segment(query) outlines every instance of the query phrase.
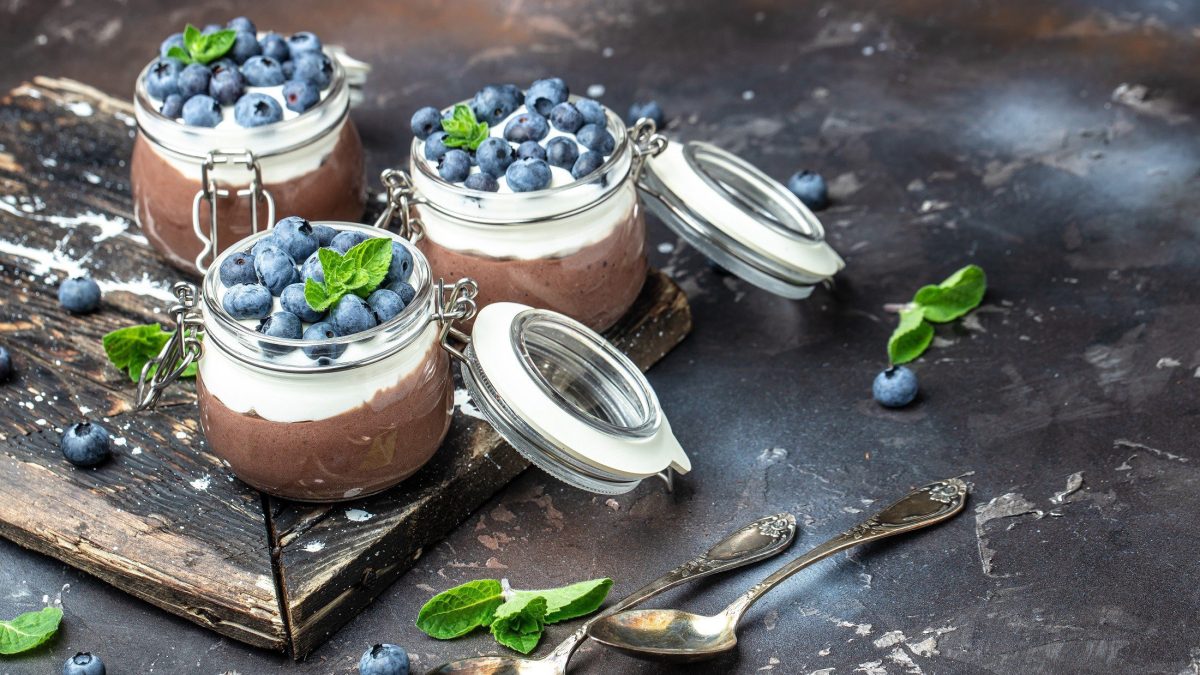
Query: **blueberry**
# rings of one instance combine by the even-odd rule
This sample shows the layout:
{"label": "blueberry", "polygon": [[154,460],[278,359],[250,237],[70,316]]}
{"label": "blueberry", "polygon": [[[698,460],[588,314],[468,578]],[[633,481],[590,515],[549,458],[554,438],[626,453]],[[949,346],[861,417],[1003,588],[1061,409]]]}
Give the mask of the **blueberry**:
{"label": "blueberry", "polygon": [[11,355],[7,348],[0,346],[0,383],[8,382],[12,378],[13,370]]}
{"label": "blueberry", "polygon": [[511,119],[504,128],[504,138],[513,142],[520,143],[528,140],[541,141],[549,132],[549,126],[545,117],[537,113],[525,112]]}
{"label": "blueberry", "polygon": [[397,294],[407,307],[415,297],[416,293],[415,288],[409,283],[402,281],[398,281],[386,286],[387,289]]}
{"label": "blueberry", "polygon": [[256,283],[246,283],[232,286],[227,289],[222,300],[222,308],[235,319],[241,320],[252,319],[261,319],[268,316],[272,307],[272,297],[270,291],[263,285]]}
{"label": "blueberry", "polygon": [[587,124],[581,128],[577,134],[577,139],[579,143],[590,150],[596,151],[603,155],[607,155],[612,153],[615,147],[615,139],[606,127],[593,124]]}
{"label": "blueberry", "polygon": [[255,55],[248,58],[240,67],[240,71],[247,85],[257,87],[277,86],[284,83],[285,79],[280,62],[270,57],[259,55]]}
{"label": "blueberry", "polygon": [[101,463],[110,456],[111,452],[109,435],[106,429],[95,423],[84,422],[71,425],[63,433],[60,440],[60,448],[64,456],[70,463],[80,467],[92,467]]}
{"label": "blueberry", "polygon": [[185,100],[195,95],[207,93],[212,73],[206,65],[196,63],[192,63],[183,68],[178,77],[178,93]]}
{"label": "blueberry", "polygon": [[300,54],[307,53],[320,52],[322,48],[322,44],[316,35],[310,32],[298,32],[287,38],[287,44],[293,59],[297,58]]}
{"label": "blueberry", "polygon": [[213,24],[208,24],[203,28],[202,33],[206,35],[218,32],[226,29],[218,24]]}
{"label": "blueberry", "polygon": [[569,91],[564,81],[560,78],[550,78],[535,81],[526,92],[526,106],[543,116],[549,115],[555,105],[568,101]]}
{"label": "blueberry", "polygon": [[358,333],[369,329],[377,325],[375,317],[364,300],[356,295],[349,294],[342,297],[334,306],[329,316],[329,320],[333,325],[336,332],[342,336]]}
{"label": "blueberry", "polygon": [[262,55],[269,57],[281,63],[290,60],[291,56],[287,43],[283,37],[274,32],[269,32],[259,39],[260,50]]}
{"label": "blueberry", "polygon": [[497,192],[499,189],[499,184],[496,178],[488,173],[480,172],[469,175],[464,182],[464,186],[469,189],[486,192]]}
{"label": "blueberry", "polygon": [[517,158],[522,159],[537,159],[546,160],[547,156],[546,151],[540,144],[531,140],[522,142],[517,149]]}
{"label": "blueberry", "polygon": [[291,256],[293,260],[302,260],[313,254],[319,246],[319,242],[309,221],[297,216],[289,216],[277,222],[272,229],[272,236],[279,244],[281,248]]}
{"label": "blueberry", "polygon": [[513,85],[487,85],[477,92],[471,101],[470,106],[477,120],[481,122],[485,122],[492,126],[496,125],[514,112],[522,104],[523,96],[518,88]]}
{"label": "blueberry", "polygon": [[184,98],[178,94],[171,94],[164,99],[159,111],[163,115],[172,119],[178,118],[182,115],[182,111],[184,103]]}
{"label": "blueberry", "polygon": [[897,408],[905,406],[912,402],[918,391],[918,382],[915,374],[909,368],[902,366],[893,366],[879,373],[873,383],[872,390],[874,398],[881,405],[891,408]]}
{"label": "blueberry", "polygon": [[413,258],[411,252],[403,245],[398,242],[393,241],[391,259],[387,273],[380,285],[386,286],[396,281],[405,281],[410,278],[413,268]]}
{"label": "blueberry", "polygon": [[515,192],[527,192],[539,190],[546,187],[550,184],[552,176],[550,167],[545,161],[537,159],[520,159],[513,162],[506,171],[506,178],[509,188]]}
{"label": "blueberry", "polygon": [[333,63],[323,52],[305,52],[294,58],[294,69],[291,79],[310,82],[322,89],[328,87],[332,79],[333,73]]}
{"label": "blueberry", "polygon": [[213,75],[225,70],[238,70],[238,66],[231,58],[222,58],[208,64],[208,68]]}
{"label": "blueberry", "polygon": [[[314,360],[324,358],[335,359],[341,356],[348,346],[344,344],[329,344],[302,348],[305,355]],[[333,325],[327,322],[318,322],[305,329],[302,335],[302,340],[313,341],[331,339],[339,337]]]}
{"label": "blueberry", "polygon": [[279,242],[275,239],[273,231],[269,231],[267,235],[257,241],[251,250],[251,253],[257,256],[264,250],[268,248],[281,248]]}
{"label": "blueberry", "polygon": [[572,169],[579,156],[578,144],[569,138],[563,137],[554,137],[548,142],[545,149],[546,159],[550,165],[568,170]]}
{"label": "blueberry", "polygon": [[594,124],[603,127],[607,127],[607,120],[605,111],[602,105],[591,99],[580,99],[574,102],[574,105],[581,115],[585,124]]}
{"label": "blueberry", "polygon": [[239,16],[227,22],[226,28],[238,31],[243,31],[251,33],[256,33],[257,31],[253,22],[245,16]]}
{"label": "blueberry", "polygon": [[196,95],[184,102],[181,114],[184,123],[191,126],[208,127],[216,127],[223,119],[221,106],[215,99],[204,95]]}
{"label": "blueberry", "polygon": [[409,675],[410,671],[409,657],[406,651],[399,646],[388,644],[376,644],[367,650],[362,656],[359,663],[359,675]]}
{"label": "blueberry", "polygon": [[648,118],[654,121],[657,129],[662,130],[665,126],[665,116],[659,104],[655,101],[651,101],[646,103],[640,103],[636,102],[631,105],[626,120],[631,127],[639,120],[643,118]]}
{"label": "blueberry", "polygon": [[325,247],[329,245],[337,233],[337,230],[327,225],[321,224],[313,224],[312,226],[314,234],[317,238],[319,246]]}
{"label": "blueberry", "polygon": [[318,252],[314,251],[305,261],[301,268],[301,278],[305,281],[311,278],[315,281],[324,283],[324,276],[323,267],[320,261]]}
{"label": "blueberry", "polygon": [[295,61],[289,59],[281,62],[281,66],[285,76],[290,81],[295,73]]}
{"label": "blueberry", "polygon": [[380,288],[371,293],[367,301],[378,322],[382,324],[400,314],[405,309],[405,304],[398,294],[384,288]]}
{"label": "blueberry", "polygon": [[62,675],[106,675],[106,670],[102,661],[99,657],[87,652],[80,652],[68,659],[64,665],[62,671]]}
{"label": "blueberry", "polygon": [[58,291],[58,299],[61,306],[69,312],[76,314],[82,314],[94,312],[98,307],[102,296],[98,285],[93,279],[85,277],[78,277],[65,280],[60,284]]}
{"label": "blueberry", "polygon": [[247,93],[238,100],[234,109],[234,119],[240,126],[248,128],[262,126],[280,121],[283,116],[282,108],[274,98],[260,93]]}
{"label": "blueberry", "polygon": [[827,186],[825,181],[821,175],[809,170],[803,170],[792,175],[787,182],[787,188],[809,208],[815,211],[821,210],[829,206],[829,200]]}
{"label": "blueberry", "polygon": [[343,255],[353,247],[369,238],[367,235],[357,231],[346,230],[339,233],[331,240],[330,247],[336,250]]}
{"label": "blueberry", "polygon": [[605,160],[604,156],[600,153],[595,151],[588,151],[582,154],[571,168],[571,173],[574,178],[579,179],[591,174],[602,166]]}
{"label": "blueberry", "polygon": [[583,116],[577,108],[569,102],[558,103],[552,110],[549,117],[552,125],[559,130],[568,133],[576,133],[585,123]]}
{"label": "blueberry", "polygon": [[306,323],[318,322],[324,317],[324,313],[313,309],[308,303],[305,297],[305,283],[296,283],[285,287],[280,297],[281,306],[285,310],[294,314],[302,321]]}
{"label": "blueberry", "polygon": [[436,131],[426,139],[424,147],[424,155],[427,160],[435,162],[439,160],[450,148],[445,145],[444,141],[448,134],[444,131]]}
{"label": "blueberry", "polygon": [[244,79],[237,68],[222,67],[213,71],[209,86],[209,95],[223,105],[230,105],[235,103],[244,93],[245,84]]}
{"label": "blueberry", "polygon": [[274,296],[278,296],[286,286],[299,281],[299,275],[295,267],[294,259],[281,248],[265,247],[255,254],[254,265],[260,281]]}
{"label": "blueberry", "polygon": [[413,115],[410,122],[410,126],[413,133],[416,138],[423,140],[427,139],[433,132],[441,129],[441,113],[435,108],[427,106],[416,111]]}
{"label": "blueberry", "polygon": [[470,157],[466,152],[460,149],[451,149],[446,152],[438,162],[439,175],[446,181],[454,183],[460,182],[466,179],[470,172]]}
{"label": "blueberry", "polygon": [[233,45],[228,54],[236,63],[241,64],[245,63],[249,58],[261,54],[261,49],[257,37],[253,32],[245,31],[237,31]]}
{"label": "blueberry", "polygon": [[314,83],[295,80],[284,83],[282,94],[284,98],[286,107],[293,112],[302,113],[316,105],[320,100],[320,90]]}
{"label": "blueberry", "polygon": [[183,64],[175,58],[159,58],[148,70],[145,77],[145,83],[146,89],[150,96],[159,99],[163,99],[170,95],[179,93],[178,77],[183,68]]}
{"label": "blueberry", "polygon": [[257,284],[257,274],[254,268],[254,255],[250,253],[236,252],[226,257],[219,268],[219,279],[227,288],[240,284]]}
{"label": "blueberry", "polygon": [[186,51],[184,39],[182,33],[174,33],[161,43],[160,48],[160,57],[167,57],[169,52],[172,47],[178,47]]}
{"label": "blueberry", "polygon": [[[270,337],[282,339],[300,339],[302,335],[302,324],[300,319],[294,314],[288,311],[277,311],[261,321],[256,329],[258,332]],[[265,353],[278,355],[292,351],[291,347],[282,346],[260,341],[260,345]]]}
{"label": "blueberry", "polygon": [[502,138],[490,137],[482,142],[476,149],[475,156],[481,171],[497,178],[504,175],[505,171],[515,158],[511,145]]}

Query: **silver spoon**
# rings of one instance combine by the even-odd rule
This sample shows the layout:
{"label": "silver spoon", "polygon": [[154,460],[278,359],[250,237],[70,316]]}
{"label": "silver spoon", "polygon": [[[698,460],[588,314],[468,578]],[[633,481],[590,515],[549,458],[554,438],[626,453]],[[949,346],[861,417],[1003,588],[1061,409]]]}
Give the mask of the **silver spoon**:
{"label": "silver spoon", "polygon": [[838,552],[857,545],[922,528],[948,519],[961,511],[966,501],[967,485],[955,478],[932,483],[916,490],[863,522],[822,544],[784,566],[754,586],[715,616],[703,616],[672,609],[633,610],[610,614],[586,626],[588,636],[601,643],[637,657],[669,661],[696,661],[712,658],[735,647],[737,624],[749,607],[763,595],[800,570]]}
{"label": "silver spoon", "polygon": [[609,614],[620,611],[661,593],[686,581],[719,573],[774,556],[787,548],[795,536],[796,526],[795,517],[786,512],[760,519],[737,530],[703,554],[679,566],[595,616],[562,642],[546,658],[530,659],[512,656],[484,656],[453,661],[431,670],[428,674],[513,675],[561,675],[566,673],[567,663],[579,645],[587,638],[586,629],[593,622]]}

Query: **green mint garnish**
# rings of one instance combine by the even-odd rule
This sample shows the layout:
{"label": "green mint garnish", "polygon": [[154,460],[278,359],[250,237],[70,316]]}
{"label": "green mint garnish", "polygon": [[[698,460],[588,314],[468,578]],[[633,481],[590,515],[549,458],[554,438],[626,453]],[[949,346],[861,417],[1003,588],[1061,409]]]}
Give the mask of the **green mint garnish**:
{"label": "green mint garnish", "polygon": [[484,122],[478,122],[471,108],[465,105],[460,104],[455,106],[452,116],[447,119],[442,119],[441,125],[447,136],[443,141],[446,146],[452,148],[466,148],[473,151],[488,137],[488,124]]}
{"label": "green mint garnish", "polygon": [[440,593],[428,601],[420,610],[416,623],[420,630],[437,639],[450,639],[466,635],[477,628],[490,626],[493,636],[499,643],[526,655],[538,644],[545,625],[552,624],[590,614],[598,610],[606,598],[613,583],[611,579],[601,578],[552,589],[536,590],[505,589],[501,582],[489,579],[473,581]]}
{"label": "green mint garnish", "polygon": [[376,289],[386,276],[390,266],[392,248],[390,239],[380,237],[368,239],[351,248],[343,255],[334,249],[322,248],[317,251],[324,275],[324,283],[310,278],[305,281],[305,299],[314,310],[322,312],[333,306],[344,296],[351,293],[366,298]]}
{"label": "green mint garnish", "polygon": [[187,24],[183,35],[185,48],[181,48],[177,46],[171,47],[168,51],[167,56],[181,61],[186,64],[196,63],[208,64],[227,54],[233,46],[236,39],[236,31],[231,29],[220,30],[209,34],[204,34],[193,25]]}
{"label": "green mint garnish", "polygon": [[[132,381],[137,382],[145,364],[158,356],[164,346],[172,336],[174,332],[164,330],[157,324],[130,326],[113,331],[102,337],[102,345],[110,361],[119,369],[127,372]],[[194,361],[184,371],[181,377],[193,377],[197,371],[197,365]],[[156,369],[152,368],[149,374],[153,374]]]}
{"label": "green mint garnish", "polygon": [[910,362],[920,356],[932,342],[934,334],[933,326],[928,322],[944,323],[961,317],[979,305],[986,291],[986,276],[982,269],[975,265],[969,265],[956,272],[940,284],[925,286],[918,291],[911,302],[900,311],[900,322],[888,342],[889,361],[894,365]]}
{"label": "green mint garnish", "polygon": [[62,609],[55,607],[46,607],[39,611],[24,613],[9,621],[0,620],[0,655],[12,655],[33,649],[49,640],[57,631],[63,615]]}

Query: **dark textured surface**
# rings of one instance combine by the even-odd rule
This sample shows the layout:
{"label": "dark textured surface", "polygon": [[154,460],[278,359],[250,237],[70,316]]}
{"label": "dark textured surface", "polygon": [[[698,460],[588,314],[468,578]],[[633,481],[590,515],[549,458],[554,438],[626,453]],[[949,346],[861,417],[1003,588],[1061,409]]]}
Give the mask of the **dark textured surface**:
{"label": "dark textured surface", "polygon": [[[652,256],[689,290],[697,325],[692,335],[650,377],[696,469],[673,498],[648,485],[609,504],[529,471],[302,665],[246,649],[140,603],[60,564],[0,542],[0,609],[10,614],[62,596],[67,627],[51,647],[27,659],[0,662],[0,672],[46,673],[79,648],[100,651],[119,672],[347,673],[368,643],[384,640],[408,645],[425,668],[447,658],[496,649],[487,636],[440,644],[411,627],[418,606],[435,590],[481,576],[507,576],[518,586],[537,586],[608,573],[622,594],[710,544],[733,525],[784,508],[804,524],[798,546],[809,546],[861,517],[865,499],[887,499],[926,479],[971,471],[975,492],[966,514],[936,529],[824,562],[768,596],[748,614],[736,654],[692,672],[875,673],[1194,673],[1200,666],[1196,546],[1198,386],[1198,169],[1196,4],[1162,1],[1009,0],[794,3],[668,2],[550,3],[442,3],[259,3],[259,24],[316,29],[377,65],[367,105],[356,111],[374,170],[403,158],[408,109],[469,94],[481,82],[558,73],[579,87],[601,82],[614,106],[653,93],[674,119],[673,136],[718,141],[781,177],[805,165],[834,178],[837,205],[822,217],[848,265],[836,288],[800,303],[781,301],[717,275],[659,226],[652,229],[651,245],[674,244],[674,251]],[[6,88],[37,73],[73,76],[117,94],[129,88],[146,47],[189,16],[225,17],[233,5],[212,3],[164,12],[143,3],[21,4],[0,23],[7,64],[0,81]],[[868,398],[894,318],[881,307],[972,261],[988,270],[992,291],[972,321],[939,330],[939,343],[917,365],[924,394],[910,411],[882,412]],[[764,572],[758,568],[673,593],[658,603],[714,611]],[[579,672],[656,672],[653,667],[585,645],[577,660]],[[1083,488],[1057,505],[1050,500],[1080,471]],[[1148,96],[1112,95],[1124,83],[1149,87]],[[554,626],[547,644],[571,630]]]}

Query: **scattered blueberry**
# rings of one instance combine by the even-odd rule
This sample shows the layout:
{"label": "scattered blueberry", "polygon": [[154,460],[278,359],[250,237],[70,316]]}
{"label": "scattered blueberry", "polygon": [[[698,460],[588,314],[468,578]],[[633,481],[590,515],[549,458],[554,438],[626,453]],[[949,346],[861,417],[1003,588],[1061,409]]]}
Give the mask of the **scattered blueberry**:
{"label": "scattered blueberry", "polygon": [[607,120],[605,111],[602,105],[591,99],[580,99],[574,102],[574,105],[581,115],[585,124],[594,124],[603,127],[607,127]]}
{"label": "scattered blueberry", "polygon": [[569,96],[569,91],[567,86],[561,78],[550,78],[535,81],[526,92],[526,103],[527,107],[534,110],[543,117],[549,115],[554,106],[567,101]]}
{"label": "scattered blueberry", "polygon": [[254,268],[254,257],[253,253],[235,252],[226,257],[219,268],[219,278],[223,285],[230,287],[240,284],[257,284],[257,274]]}
{"label": "scattered blueberry", "polygon": [[84,422],[71,425],[63,433],[60,440],[60,448],[64,456],[70,463],[80,467],[92,467],[101,463],[110,456],[111,452],[109,435],[106,429],[95,423]]}
{"label": "scattered blueberry", "polygon": [[552,125],[559,130],[568,133],[576,133],[585,123],[584,117],[576,107],[569,102],[564,102],[556,105],[551,111],[549,118]]}
{"label": "scattered blueberry", "polygon": [[410,123],[411,129],[415,137],[422,140],[427,139],[433,132],[441,129],[441,114],[437,109],[430,106],[427,106],[416,111],[412,117]]}
{"label": "scattered blueberry", "polygon": [[543,189],[550,184],[552,177],[550,167],[545,161],[537,159],[518,159],[509,166],[506,172],[506,180],[509,187],[514,192],[529,192]]}
{"label": "scattered blueberry", "polygon": [[324,282],[324,276],[323,267],[320,261],[318,252],[314,251],[305,261],[301,268],[301,275],[303,282],[310,278],[318,282]]}
{"label": "scattered blueberry", "polygon": [[293,260],[302,260],[313,254],[319,248],[319,242],[311,224],[303,218],[296,216],[289,216],[277,222],[272,229],[272,236],[279,244],[282,249],[290,255]]}
{"label": "scattered blueberry", "polygon": [[305,283],[296,283],[285,287],[280,297],[281,306],[285,310],[295,315],[302,321],[306,323],[318,322],[324,317],[323,313],[312,308],[308,303],[305,297]]}
{"label": "scattered blueberry", "polygon": [[497,192],[499,189],[499,184],[496,178],[490,174],[483,171],[469,175],[464,182],[464,186],[469,189],[487,192]]}
{"label": "scattered blueberry", "polygon": [[259,39],[260,50],[263,55],[272,58],[281,63],[290,60],[291,56],[286,40],[281,36],[274,32],[269,32]]}
{"label": "scattered blueberry", "polygon": [[234,44],[227,54],[233,58],[236,63],[241,64],[245,63],[249,58],[261,54],[261,48],[255,33],[247,31],[236,31]]}
{"label": "scattered blueberry", "polygon": [[364,300],[356,295],[347,294],[339,300],[330,313],[329,320],[338,334],[344,336],[361,332],[369,329],[377,325],[375,317],[371,310]]}
{"label": "scattered blueberry", "polygon": [[397,294],[407,307],[415,297],[416,293],[415,288],[407,282],[400,281],[387,285],[387,289]]}
{"label": "scattered blueberry", "polygon": [[658,130],[665,128],[665,116],[659,104],[655,101],[651,101],[646,103],[633,103],[630,107],[626,121],[632,127],[640,118],[648,118],[654,121]]}
{"label": "scattered blueberry", "polygon": [[222,308],[235,319],[241,320],[252,319],[263,319],[269,315],[272,305],[272,297],[270,291],[263,285],[256,283],[246,283],[228,287],[222,299]]}
{"label": "scattered blueberry", "polygon": [[238,31],[243,31],[251,33],[256,33],[257,31],[253,22],[248,18],[244,16],[239,16],[227,22],[226,28]]}
{"label": "scattered blueberry", "polygon": [[524,98],[519,89],[512,85],[487,85],[477,92],[471,102],[470,106],[477,120],[481,122],[485,122],[491,126],[496,125],[514,112],[522,103]]}
{"label": "scattered blueberry", "polygon": [[8,382],[11,378],[13,373],[13,369],[11,355],[7,348],[0,346],[0,383]]}
{"label": "scattered blueberry", "polygon": [[294,260],[283,249],[274,247],[265,247],[255,254],[254,265],[260,281],[274,296],[278,296],[286,286],[299,281],[299,275],[296,269]]}
{"label": "scattered blueberry", "polygon": [[[310,359],[316,360],[322,358],[337,359],[346,349],[346,344],[329,344],[302,348],[304,352]],[[332,339],[339,336],[331,323],[322,321],[311,325],[303,332],[302,339],[309,341]]]}
{"label": "scattered blueberry", "polygon": [[164,99],[159,111],[162,115],[174,119],[181,117],[184,103],[184,98],[179,94],[171,94]]}
{"label": "scattered blueberry", "polygon": [[313,83],[321,89],[328,87],[332,79],[334,70],[332,62],[323,52],[305,52],[293,58],[294,70],[291,79],[306,81]]}
{"label": "scattered blueberry", "polygon": [[209,95],[223,105],[233,104],[243,95],[245,86],[244,79],[236,67],[230,68],[224,67],[213,71],[209,86]]}
{"label": "scattered blueberry", "polygon": [[578,145],[573,141],[565,137],[554,137],[546,144],[546,159],[550,165],[568,170],[571,170],[579,156]]}
{"label": "scattered blueberry", "polygon": [[283,112],[278,102],[272,97],[259,93],[250,93],[241,97],[234,106],[234,119],[240,126],[249,128],[267,125],[282,120]]}
{"label": "scattered blueberry", "polygon": [[513,142],[520,143],[528,140],[541,141],[549,132],[549,126],[545,117],[536,113],[527,112],[516,116],[507,123],[504,129],[504,138]]}
{"label": "scattered blueberry", "polygon": [[178,77],[183,68],[182,63],[174,58],[159,58],[149,69],[145,77],[145,83],[146,89],[150,96],[158,99],[162,99],[169,95],[179,93],[178,82]]}
{"label": "scattered blueberry", "polygon": [[80,652],[68,659],[64,665],[62,671],[62,675],[106,675],[106,670],[102,661],[99,657],[87,652]]}
{"label": "scattered blueberry", "polygon": [[292,58],[294,59],[304,53],[320,52],[322,48],[322,44],[316,35],[310,32],[298,32],[287,38],[287,43]]}
{"label": "scattered blueberry", "polygon": [[338,231],[328,225],[320,224],[312,224],[313,232],[317,238],[319,246],[324,247],[328,246],[336,235]]}
{"label": "scattered blueberry", "polygon": [[320,101],[320,90],[316,85],[310,82],[291,80],[284,84],[282,91],[286,106],[290,111],[301,113],[307,111]]}
{"label": "scattered blueberry", "polygon": [[466,152],[460,149],[451,149],[444,154],[438,163],[439,174],[444,180],[454,183],[460,182],[466,179],[470,172],[470,157]]}
{"label": "scattered blueberry", "polygon": [[285,79],[280,62],[270,57],[259,55],[255,55],[248,58],[240,67],[240,71],[248,86],[262,87],[282,85]]}
{"label": "scattered blueberry", "polygon": [[414,263],[411,252],[403,245],[398,242],[393,241],[391,259],[387,273],[380,285],[386,286],[396,281],[407,281],[411,275]]}
{"label": "scattered blueberry", "polygon": [[331,241],[330,247],[336,250],[340,253],[344,254],[358,244],[370,238],[367,235],[357,231],[346,230],[338,233]]}
{"label": "scattered blueberry", "polygon": [[[270,337],[282,339],[301,339],[303,330],[300,318],[288,311],[277,311],[261,321],[256,329],[258,332]],[[260,342],[260,345],[267,354],[284,354],[293,348]]]}
{"label": "scattered blueberry", "polygon": [[427,160],[435,162],[439,160],[450,148],[445,145],[444,141],[448,134],[444,131],[436,131],[426,139],[424,147],[424,155]]}
{"label": "scattered blueberry", "polygon": [[591,174],[598,169],[604,164],[605,158],[601,153],[594,151],[587,151],[581,155],[571,168],[571,173],[574,178],[579,179]]}
{"label": "scattered blueberry", "polygon": [[212,73],[206,65],[196,63],[192,63],[183,68],[178,77],[178,93],[185,100],[195,95],[207,93]]}
{"label": "scattered blueberry", "polygon": [[615,139],[606,127],[593,124],[587,124],[581,128],[577,134],[577,139],[579,143],[590,150],[596,151],[603,155],[607,155],[612,153],[615,147]]}
{"label": "scattered blueberry", "polygon": [[476,159],[481,171],[496,178],[503,176],[506,170],[515,158],[511,145],[503,139],[494,137],[489,137],[478,146],[475,153]]}
{"label": "scattered blueberry", "polygon": [[803,170],[792,175],[787,182],[787,188],[809,208],[815,211],[824,209],[829,205],[828,190],[825,181],[821,175],[809,170]]}
{"label": "scattered blueberry", "polygon": [[405,304],[398,294],[381,287],[370,294],[367,301],[369,306],[374,313],[377,321],[382,324],[400,314],[405,309]]}
{"label": "scattered blueberry", "polygon": [[881,405],[891,408],[898,408],[908,405],[915,397],[918,391],[918,382],[915,374],[909,368],[902,366],[892,366],[878,374],[873,383],[872,389],[874,398]]}
{"label": "scattered blueberry", "polygon": [[517,158],[522,159],[536,159],[547,160],[546,150],[540,144],[531,140],[522,142],[519,146],[517,152]]}
{"label": "scattered blueberry", "polygon": [[204,95],[198,95],[186,100],[183,105],[181,115],[185,124],[203,127],[216,127],[223,119],[221,106],[214,98]]}
{"label": "scattered blueberry", "polygon": [[92,279],[85,277],[69,278],[61,283],[58,290],[58,299],[61,306],[68,311],[75,314],[85,314],[96,310],[100,304],[101,294],[98,284]]}
{"label": "scattered blueberry", "polygon": [[161,43],[160,50],[160,57],[167,57],[169,52],[172,47],[178,47],[186,51],[184,39],[182,33],[174,33]]}
{"label": "scattered blueberry", "polygon": [[409,675],[410,671],[409,657],[406,651],[399,646],[388,644],[376,644],[367,650],[362,656],[359,663],[359,675]]}

